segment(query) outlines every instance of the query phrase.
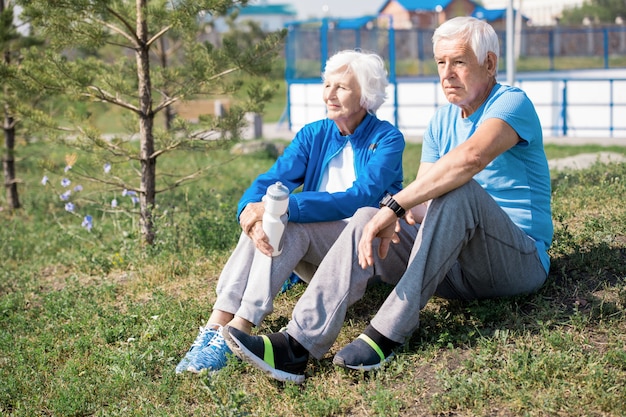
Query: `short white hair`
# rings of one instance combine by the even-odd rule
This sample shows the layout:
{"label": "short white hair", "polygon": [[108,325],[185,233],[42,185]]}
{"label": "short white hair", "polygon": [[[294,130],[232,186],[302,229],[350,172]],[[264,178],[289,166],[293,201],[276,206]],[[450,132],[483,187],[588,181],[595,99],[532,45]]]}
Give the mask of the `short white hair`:
{"label": "short white hair", "polygon": [[499,56],[499,42],[498,37],[493,27],[486,22],[473,17],[462,16],[451,19],[445,22],[435,30],[432,40],[434,51],[438,41],[443,39],[452,40],[459,40],[465,42],[474,52],[480,65],[484,64],[487,57],[488,52],[493,52],[496,56],[496,60]]}
{"label": "short white hair", "polygon": [[355,75],[361,90],[360,105],[373,115],[383,103],[387,97],[386,88],[388,84],[387,73],[383,59],[378,54],[354,50],[344,50],[335,54],[327,60],[322,77],[325,82],[326,76],[337,72],[347,66]]}

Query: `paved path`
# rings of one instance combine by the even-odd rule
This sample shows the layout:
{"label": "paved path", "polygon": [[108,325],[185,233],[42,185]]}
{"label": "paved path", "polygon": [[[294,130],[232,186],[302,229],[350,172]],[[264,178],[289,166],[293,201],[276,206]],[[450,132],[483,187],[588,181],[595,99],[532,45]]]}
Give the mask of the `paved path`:
{"label": "paved path", "polygon": [[623,154],[612,152],[599,152],[597,153],[584,153],[569,157],[550,160],[548,161],[550,169],[558,169],[556,170],[567,168],[578,169],[582,169],[590,166],[597,162],[610,163],[622,163],[626,162],[626,156]]}

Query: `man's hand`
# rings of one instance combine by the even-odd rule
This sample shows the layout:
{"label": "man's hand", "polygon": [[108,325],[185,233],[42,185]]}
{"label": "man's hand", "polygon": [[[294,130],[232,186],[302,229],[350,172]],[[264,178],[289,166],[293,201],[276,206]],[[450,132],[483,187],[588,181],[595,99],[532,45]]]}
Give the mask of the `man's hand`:
{"label": "man's hand", "polygon": [[406,212],[405,219],[408,224],[413,225],[422,223],[426,213],[428,207],[428,203],[422,203],[412,208]]}
{"label": "man's hand", "polygon": [[400,230],[399,220],[393,211],[387,207],[383,207],[379,211],[365,226],[358,247],[359,264],[364,269],[374,264],[373,244],[374,238],[380,238],[380,243],[378,251],[378,256],[382,259],[386,258],[390,244],[399,242],[399,238],[397,234]]}

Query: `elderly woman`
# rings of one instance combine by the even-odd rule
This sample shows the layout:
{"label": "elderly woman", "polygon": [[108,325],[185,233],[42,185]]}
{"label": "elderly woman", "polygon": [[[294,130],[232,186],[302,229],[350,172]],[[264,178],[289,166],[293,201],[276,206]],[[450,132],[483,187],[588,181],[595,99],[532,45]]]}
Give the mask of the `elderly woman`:
{"label": "elderly woman", "polygon": [[[405,138],[393,125],[377,118],[374,114],[386,98],[387,75],[383,60],[375,54],[349,50],[337,53],[327,61],[323,75],[323,99],[327,109],[327,118],[305,125],[297,134],[284,153],[267,172],[258,176],[242,196],[238,205],[238,217],[242,230],[238,244],[220,275],[216,290],[217,298],[207,324],[200,331],[190,349],[176,368],[176,372],[217,371],[225,365],[229,350],[222,335],[222,328],[227,324],[247,333],[272,311],[273,299],[294,270],[307,283],[357,208],[368,206],[377,207],[383,195],[397,193],[403,187],[402,156]],[[288,222],[283,237],[283,249],[280,255],[270,258],[273,250],[261,225],[265,204],[262,199],[268,187],[278,181],[289,189]],[[301,192],[291,193],[301,187]]]}

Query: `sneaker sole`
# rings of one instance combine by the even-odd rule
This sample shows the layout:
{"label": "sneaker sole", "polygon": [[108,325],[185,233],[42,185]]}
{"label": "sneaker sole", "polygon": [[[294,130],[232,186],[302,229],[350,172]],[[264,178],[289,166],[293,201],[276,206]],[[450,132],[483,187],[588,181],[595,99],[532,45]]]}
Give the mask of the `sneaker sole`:
{"label": "sneaker sole", "polygon": [[274,379],[284,382],[293,382],[297,384],[302,384],[305,379],[304,375],[293,374],[273,368],[246,348],[236,337],[232,336],[228,331],[223,332],[226,343],[233,353],[242,360],[258,368]]}
{"label": "sneaker sole", "polygon": [[216,373],[220,370],[217,370],[205,368],[198,370],[195,368],[190,366],[185,370],[187,371],[194,374],[203,374],[205,373],[211,375]]}
{"label": "sneaker sole", "polygon": [[333,359],[333,364],[341,367],[353,370],[364,371],[370,371],[378,369],[384,366],[393,358],[394,354],[393,353],[386,357],[384,361],[371,365],[350,365],[346,364],[344,359],[340,357],[335,356]]}

